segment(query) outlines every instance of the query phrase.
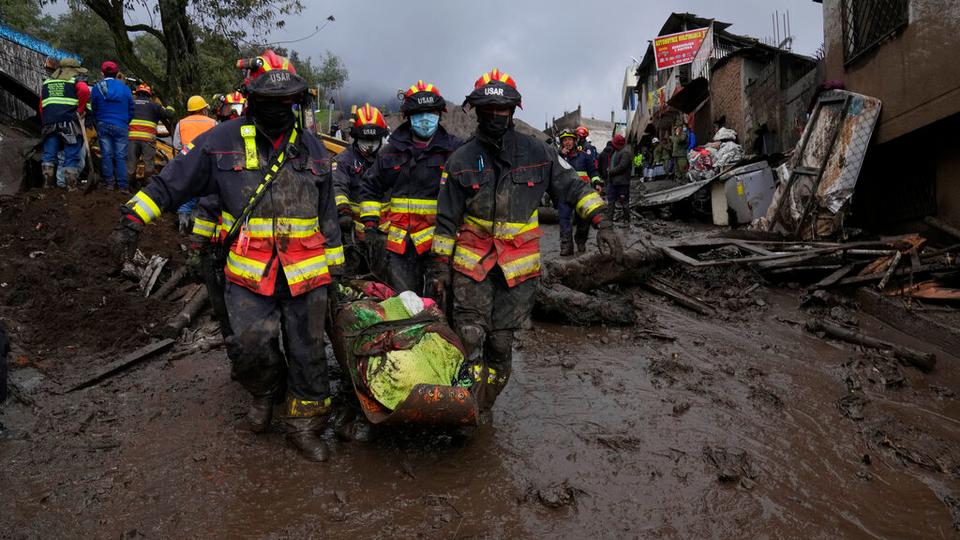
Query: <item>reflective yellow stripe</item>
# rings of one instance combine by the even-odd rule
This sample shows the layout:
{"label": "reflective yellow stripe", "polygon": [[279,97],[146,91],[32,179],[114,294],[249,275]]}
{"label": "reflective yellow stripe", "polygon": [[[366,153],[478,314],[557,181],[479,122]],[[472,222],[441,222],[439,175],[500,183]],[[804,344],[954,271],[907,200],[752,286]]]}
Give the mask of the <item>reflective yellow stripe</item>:
{"label": "reflective yellow stripe", "polygon": [[344,195],[340,194],[336,194],[335,199],[335,203],[337,206],[346,205],[350,205],[351,201]]}
{"label": "reflective yellow stripe", "polygon": [[505,276],[509,280],[533,273],[540,270],[541,266],[539,253],[536,253],[505,263],[500,264]]}
{"label": "reflective yellow stripe", "polygon": [[449,256],[452,254],[455,242],[453,238],[443,235],[435,235],[433,239],[432,252],[438,255],[445,256]]}
{"label": "reflective yellow stripe", "polygon": [[328,265],[325,255],[312,257],[300,262],[286,265],[283,268],[289,284],[292,285],[328,273]]}
{"label": "reflective yellow stripe", "polygon": [[454,264],[469,269],[473,269],[479,262],[482,258],[482,256],[466,248],[462,245],[457,245],[455,250],[454,259]]}
{"label": "reflective yellow stripe", "polygon": [[592,191],[579,200],[575,207],[578,214],[582,217],[587,217],[595,210],[603,205],[604,203],[602,199],[595,191]]}
{"label": "reflective yellow stripe", "polygon": [[437,212],[437,201],[428,199],[391,198],[391,212],[424,215],[435,215]]}
{"label": "reflective yellow stripe", "polygon": [[214,222],[195,217],[192,232],[193,234],[207,238],[213,236],[216,226]]}
{"label": "reflective yellow stripe", "polygon": [[42,100],[41,105],[45,107],[49,105],[69,105],[74,106],[78,105],[79,101],[77,98],[59,97],[49,97]]}
{"label": "reflective yellow stripe", "polygon": [[276,229],[274,229],[274,218],[251,218],[244,224],[244,230],[246,234],[252,238],[271,238],[275,236],[301,238],[314,235],[319,229],[319,223],[318,218],[276,218]]}
{"label": "reflective yellow stripe", "polygon": [[388,232],[388,236],[387,243],[398,243],[402,244],[406,237],[406,230],[395,226],[390,226]]}
{"label": "reflective yellow stripe", "polygon": [[233,273],[241,277],[258,281],[262,278],[266,268],[266,264],[258,261],[241,256],[232,251],[228,253],[227,262],[227,268]]}
{"label": "reflective yellow stripe", "polygon": [[344,249],[343,246],[338,246],[334,247],[330,247],[325,249],[325,253],[327,265],[330,266],[340,265],[345,263]]}
{"label": "reflective yellow stripe", "polygon": [[156,128],[159,123],[151,121],[146,120],[134,119],[129,122],[129,126],[142,126],[147,127]]}
{"label": "reflective yellow stripe", "polygon": [[374,201],[362,201],[360,204],[360,212],[361,218],[368,217],[379,217],[380,213],[380,209],[381,203]]}
{"label": "reflective yellow stripe", "polygon": [[513,222],[499,221],[494,224],[493,222],[469,215],[465,217],[465,222],[471,224],[480,228],[484,231],[499,239],[511,239],[516,236],[534,229],[539,226],[538,215],[538,211],[535,210],[528,221],[524,223],[520,222]]}
{"label": "reflective yellow stripe", "polygon": [[411,234],[411,238],[413,241],[415,246],[419,246],[424,243],[431,240],[436,227],[429,227],[419,231]]}
{"label": "reflective yellow stripe", "polygon": [[148,223],[159,216],[161,212],[157,204],[147,195],[140,190],[130,201],[127,202],[127,206],[133,209],[134,213],[145,223]]}
{"label": "reflective yellow stripe", "polygon": [[220,228],[224,231],[228,231],[234,224],[236,220],[231,214],[225,211],[221,211],[221,223]]}
{"label": "reflective yellow stripe", "polygon": [[259,169],[259,159],[257,151],[255,138],[256,134],[256,128],[252,125],[249,124],[241,126],[241,135],[244,140],[245,156],[245,167],[249,170],[255,170]]}

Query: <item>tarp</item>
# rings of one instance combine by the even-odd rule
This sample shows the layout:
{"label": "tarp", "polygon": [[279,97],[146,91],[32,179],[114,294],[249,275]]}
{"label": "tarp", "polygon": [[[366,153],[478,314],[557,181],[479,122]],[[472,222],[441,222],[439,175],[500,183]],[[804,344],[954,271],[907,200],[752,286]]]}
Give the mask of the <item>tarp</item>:
{"label": "tarp", "polygon": [[42,54],[59,60],[67,57],[76,59],[82,63],[82,58],[76,54],[63,51],[55,48],[46,42],[24,33],[17,31],[10,27],[0,23],[0,37]]}

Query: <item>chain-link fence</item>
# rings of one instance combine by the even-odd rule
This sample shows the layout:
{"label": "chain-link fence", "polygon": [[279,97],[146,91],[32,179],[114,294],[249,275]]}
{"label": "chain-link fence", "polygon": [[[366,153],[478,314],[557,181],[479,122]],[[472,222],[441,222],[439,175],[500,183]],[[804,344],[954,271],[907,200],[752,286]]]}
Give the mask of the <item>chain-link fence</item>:
{"label": "chain-link fence", "polygon": [[909,0],[843,0],[842,5],[844,44],[844,56],[846,64],[851,62],[892,34],[904,27],[909,22]]}

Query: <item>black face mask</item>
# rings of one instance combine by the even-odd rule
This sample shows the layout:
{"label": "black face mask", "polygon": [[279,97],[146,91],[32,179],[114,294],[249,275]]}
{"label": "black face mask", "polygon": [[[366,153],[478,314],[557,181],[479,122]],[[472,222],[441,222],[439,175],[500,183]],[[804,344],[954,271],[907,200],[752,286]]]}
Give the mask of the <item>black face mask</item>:
{"label": "black face mask", "polygon": [[280,101],[269,100],[267,101],[259,101],[254,104],[250,111],[252,117],[256,126],[271,138],[276,138],[282,135],[292,127],[296,119],[291,104]]}
{"label": "black face mask", "polygon": [[499,141],[503,136],[513,125],[513,120],[512,115],[497,115],[478,111],[478,129],[480,133],[494,141]]}

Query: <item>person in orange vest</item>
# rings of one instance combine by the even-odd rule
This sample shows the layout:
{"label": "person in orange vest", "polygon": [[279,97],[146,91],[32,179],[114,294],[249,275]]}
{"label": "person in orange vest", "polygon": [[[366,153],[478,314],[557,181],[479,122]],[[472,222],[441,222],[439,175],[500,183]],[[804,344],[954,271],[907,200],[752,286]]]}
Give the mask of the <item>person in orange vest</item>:
{"label": "person in orange vest", "polygon": [[152,89],[147,84],[139,84],[134,93],[134,115],[129,125],[128,138],[127,173],[131,178],[135,173],[138,160],[142,157],[144,164],[144,178],[153,176],[156,150],[157,125],[160,121],[173,119],[174,109],[170,107],[163,107],[152,99]]}
{"label": "person in orange vest", "polygon": [[[187,110],[189,114],[176,124],[173,135],[173,145],[177,152],[186,153],[192,146],[192,141],[199,135],[217,125],[216,121],[209,117],[209,105],[200,95],[194,95],[187,100]],[[179,228],[181,233],[186,233],[190,228],[190,220],[197,203],[197,198],[193,198],[178,209]]]}
{"label": "person in orange vest", "polygon": [[[440,123],[442,113],[446,110],[446,101],[435,86],[420,80],[406,91],[401,106],[401,111],[406,119],[390,136],[386,145],[363,176],[360,193],[360,217],[365,227],[364,237],[374,260],[378,255],[375,250],[381,250],[382,230],[386,232],[385,247],[387,252],[386,271],[388,284],[399,292],[410,290],[421,296],[424,292],[424,270],[428,261],[436,217],[437,195],[446,158],[463,143],[459,138],[447,132]],[[382,202],[389,193],[389,207],[381,223]]]}
{"label": "person in orange vest", "polygon": [[121,218],[110,238],[112,252],[121,260],[131,257],[144,226],[192,197],[218,194],[225,253],[219,256],[226,280],[224,298],[233,335],[225,341],[236,378],[254,396],[246,417],[251,430],[258,433],[270,430],[275,397],[286,387],[283,419],[289,444],[309,460],[326,461],[330,453],[321,435],[331,411],[332,399],[325,356],[324,331],[333,279],[342,273],[344,258],[331,172],[331,155],[314,135],[300,128],[292,106],[308,104],[308,84],[289,62],[266,50],[248,80],[249,106],[247,115],[221,124],[195,138],[188,153],[178,155],[121,209]]}
{"label": "person in orange vest", "polygon": [[512,76],[495,69],[480,76],[464,103],[477,109],[478,133],[448,158],[439,188],[436,225],[428,274],[432,287],[443,292],[453,285],[452,323],[463,343],[474,381],[471,391],[477,397],[483,420],[489,419],[489,410],[509,379],[512,368],[512,349],[515,332],[532,312],[541,269],[540,239],[543,235],[538,218],[538,207],[546,192],[555,201],[571,204],[578,215],[596,228],[599,248],[618,258],[622,255],[622,245],[609,220],[605,219],[605,203],[588,182],[581,181],[574,169],[560,156],[555,148],[514,130],[513,115],[522,98]]}

